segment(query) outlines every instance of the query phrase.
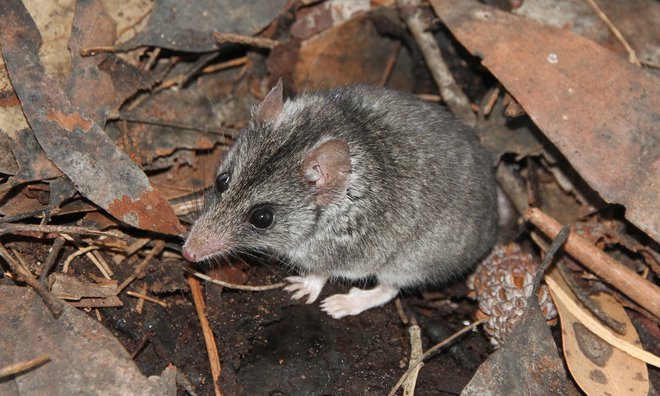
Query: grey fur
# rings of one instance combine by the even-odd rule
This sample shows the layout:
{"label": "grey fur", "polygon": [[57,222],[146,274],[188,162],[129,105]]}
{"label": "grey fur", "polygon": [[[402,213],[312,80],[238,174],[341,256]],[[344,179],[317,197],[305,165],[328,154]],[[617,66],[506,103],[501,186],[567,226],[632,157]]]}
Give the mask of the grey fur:
{"label": "grey fur", "polygon": [[[423,102],[412,96],[386,89],[363,86],[352,86],[304,94],[285,103],[281,114],[274,120],[264,122],[253,119],[241,134],[218,171],[232,173],[229,188],[222,196],[213,198],[206,211],[196,223],[190,237],[205,240],[222,237],[224,250],[254,250],[274,252],[304,272],[354,279],[375,276],[380,283],[400,288],[444,281],[466,270],[489,251],[495,241],[497,220],[496,188],[490,161],[471,130],[458,122],[440,106]],[[333,137],[348,142],[351,153],[351,169],[346,196],[334,205],[318,206],[314,203],[314,191],[301,172],[301,164],[307,152]],[[274,206],[275,222],[269,230],[256,230],[246,220],[250,209],[259,203]]]}

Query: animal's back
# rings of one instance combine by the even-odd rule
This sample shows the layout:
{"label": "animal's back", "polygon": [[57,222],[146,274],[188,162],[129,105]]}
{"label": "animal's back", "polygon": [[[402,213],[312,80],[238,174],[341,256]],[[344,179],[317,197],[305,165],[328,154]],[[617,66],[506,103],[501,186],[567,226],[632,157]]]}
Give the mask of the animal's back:
{"label": "animal's back", "polygon": [[[423,102],[411,96],[386,89],[362,86],[354,86],[313,93],[337,109],[347,121],[347,128],[343,133],[352,150],[353,176],[348,191],[349,200],[326,212],[325,221],[337,227],[337,218],[346,219],[346,225],[356,237],[333,245],[344,253],[334,264],[334,271],[354,279],[369,272],[381,281],[401,287],[443,280],[465,270],[490,249],[494,241],[497,214],[495,185],[488,156],[479,145],[472,131],[458,122],[441,107]],[[332,235],[321,235],[332,246]],[[321,113],[330,110],[317,107],[314,111]]]}

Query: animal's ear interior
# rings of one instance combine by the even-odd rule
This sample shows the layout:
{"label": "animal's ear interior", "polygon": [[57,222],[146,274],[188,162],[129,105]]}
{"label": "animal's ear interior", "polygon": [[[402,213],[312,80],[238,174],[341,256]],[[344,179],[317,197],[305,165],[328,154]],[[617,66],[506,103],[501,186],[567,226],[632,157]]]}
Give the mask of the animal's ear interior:
{"label": "animal's ear interior", "polygon": [[303,161],[301,170],[304,177],[310,185],[315,186],[317,190],[316,194],[316,203],[320,205],[327,205],[338,201],[346,191],[348,187],[348,177],[351,169],[350,156],[350,149],[348,145],[344,140],[338,139],[331,139],[310,150],[306,155]]}
{"label": "animal's ear interior", "polygon": [[282,111],[283,107],[283,88],[282,79],[280,78],[276,84],[258,106],[256,114],[257,118],[262,121],[267,121],[272,120],[278,117]]}

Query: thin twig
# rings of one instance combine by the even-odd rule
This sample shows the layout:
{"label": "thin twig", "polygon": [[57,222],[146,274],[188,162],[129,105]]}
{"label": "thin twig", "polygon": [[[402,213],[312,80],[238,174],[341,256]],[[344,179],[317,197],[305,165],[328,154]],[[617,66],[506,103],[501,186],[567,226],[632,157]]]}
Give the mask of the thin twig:
{"label": "thin twig", "polygon": [[559,261],[556,266],[563,279],[579,301],[597,318],[613,330],[619,334],[624,335],[626,331],[626,324],[618,321],[610,316],[601,309],[600,305],[591,299],[584,291],[576,281],[567,268],[563,261]]}
{"label": "thin twig", "polygon": [[619,30],[609,18],[602,10],[597,4],[594,0],[585,0],[592,8],[596,13],[604,22],[615,37],[624,47],[628,54],[628,58],[629,62],[639,66],[641,64],[635,53],[634,49],[632,48]]}
{"label": "thin twig", "polygon": [[415,95],[415,96],[424,101],[431,102],[440,102],[442,99],[441,95],[427,94],[420,93]]}
{"label": "thin twig", "polygon": [[401,46],[401,42],[397,40],[395,47],[393,51],[390,55],[388,59],[384,70],[382,74],[379,82],[379,86],[385,86],[387,83],[391,75],[393,70],[396,63],[397,58],[399,54]]}
{"label": "thin twig", "polygon": [[415,370],[417,365],[419,365],[426,359],[439,349],[451,343],[456,339],[476,327],[486,322],[490,318],[486,318],[475,322],[470,325],[463,328],[449,337],[437,344],[432,347],[422,354],[419,360],[413,364],[411,364],[405,373],[401,377],[388,394],[388,396],[393,396],[409,375]]}
{"label": "thin twig", "polygon": [[99,46],[95,47],[85,48],[80,50],[80,56],[85,57],[94,56],[101,53],[113,53],[124,52],[126,51],[114,46]]}
{"label": "thin twig", "polygon": [[50,361],[50,357],[46,354],[43,354],[33,359],[18,363],[9,365],[2,368],[0,368],[0,379],[21,373]]}
{"label": "thin twig", "polygon": [[97,262],[98,260],[99,266],[103,268],[103,273],[107,273],[107,278],[111,278],[114,274],[112,270],[106,261],[102,256],[98,250],[93,250],[95,251],[89,252],[96,258]]}
{"label": "thin twig", "polygon": [[78,239],[76,239],[66,234],[61,234],[62,238],[71,242],[75,245],[79,252],[74,253],[73,257],[70,256],[65,262],[63,268],[64,273],[68,272],[69,267],[71,260],[79,255],[84,254],[97,268],[106,279],[111,279],[112,271],[107,267],[107,263],[103,264],[97,258],[93,253],[93,251],[100,249],[100,246],[94,246],[82,247]]}
{"label": "thin twig", "polygon": [[259,37],[255,37],[231,33],[214,32],[214,35],[219,44],[230,43],[241,44],[250,46],[255,47],[272,49],[280,43],[278,41],[267,38]]}
{"label": "thin twig", "polygon": [[156,255],[160,254],[165,247],[165,241],[159,240],[154,243],[153,247],[147,255],[136,267],[132,275],[129,276],[117,289],[117,295],[132,282],[137,278],[142,278],[144,272],[148,266],[150,262]]}
{"label": "thin twig", "polygon": [[491,112],[500,95],[500,91],[499,87],[496,87],[489,92],[490,96],[488,96],[488,101],[484,104],[483,109],[483,115],[486,116],[490,115]]}
{"label": "thin twig", "polygon": [[246,55],[238,58],[212,65],[207,66],[202,69],[200,73],[208,74],[227,69],[240,66],[246,64],[248,59]]}
{"label": "thin twig", "polygon": [[444,101],[454,114],[466,124],[470,126],[476,126],[476,117],[472,109],[470,101],[460,88],[454,79],[442,56],[440,49],[434,36],[428,31],[429,25],[424,20],[420,6],[422,0],[397,0],[397,5],[410,31],[414,37],[422,53],[435,82],[438,86],[441,95]]}
{"label": "thin twig", "polygon": [[147,60],[142,69],[146,71],[151,70],[161,52],[161,48],[160,47],[156,47],[149,55],[148,59]]}
{"label": "thin twig", "polygon": [[127,291],[126,294],[133,297],[139,298],[139,299],[155,303],[165,308],[169,308],[169,304],[166,302],[160,299],[146,295],[144,294],[131,291]]}
{"label": "thin twig", "polygon": [[234,289],[248,291],[263,291],[277,289],[282,287],[286,285],[285,281],[269,285],[256,286],[246,285],[242,285],[234,284],[215,279],[203,274],[193,270],[188,267],[182,267],[188,272],[196,277],[212,283],[217,284],[230,289]]}
{"label": "thin twig", "polygon": [[106,236],[123,239],[123,236],[114,234],[110,232],[88,229],[83,227],[71,226],[48,225],[30,224],[4,223],[0,223],[0,236],[8,233],[27,232],[39,232],[43,233],[66,234],[94,235],[101,236]]}
{"label": "thin twig", "polygon": [[404,325],[407,325],[410,321],[404,310],[402,302],[400,297],[395,298],[395,306],[400,319]]}
{"label": "thin twig", "polygon": [[416,364],[414,363],[420,361],[423,351],[421,336],[421,328],[416,324],[409,327],[409,331],[411,347],[411,353],[410,357],[409,368],[412,368],[412,372],[407,377],[402,385],[404,389],[404,396],[414,396],[418,374],[424,363]]}
{"label": "thin twig", "polygon": [[8,264],[16,276],[18,280],[24,282],[33,288],[41,297],[55,319],[57,319],[63,314],[63,303],[58,299],[35,278],[28,269],[25,268],[13,258],[10,252],[0,243],[0,255]]}
{"label": "thin twig", "polygon": [[82,248],[77,248],[79,249],[75,252],[69,255],[65,260],[62,271],[64,273],[68,273],[70,264],[76,257],[86,254],[92,251],[93,250],[101,248],[97,246],[89,246]]}
{"label": "thin twig", "polygon": [[566,241],[570,231],[570,225],[565,225],[554,238],[550,246],[547,250],[544,258],[536,274],[534,279],[532,292],[528,299],[536,298],[542,280],[546,271],[551,264],[554,258]]}
{"label": "thin twig", "polygon": [[[144,303],[145,299],[139,298],[136,305],[135,310],[138,314],[142,314],[144,306]],[[140,288],[139,293],[143,295],[147,295],[148,287],[145,281]],[[129,291],[128,291],[127,293],[133,293]]]}
{"label": "thin twig", "polygon": [[40,283],[46,284],[47,277],[53,266],[65,242],[64,238],[60,236],[56,238],[46,259],[41,273],[39,279]]}
{"label": "thin twig", "polygon": [[195,277],[191,276],[187,277],[193,298],[194,303],[202,329],[210,365],[215,393],[216,396],[221,396],[221,392],[219,386],[219,381],[221,373],[221,368],[220,361],[215,340],[207,318],[205,312],[205,304],[200,283]]}
{"label": "thin twig", "polygon": [[44,215],[45,210],[47,209],[41,209],[37,210],[25,213],[21,213],[16,215],[11,216],[7,216],[0,218],[0,223],[10,223],[23,220],[28,218],[40,216],[38,215]]}

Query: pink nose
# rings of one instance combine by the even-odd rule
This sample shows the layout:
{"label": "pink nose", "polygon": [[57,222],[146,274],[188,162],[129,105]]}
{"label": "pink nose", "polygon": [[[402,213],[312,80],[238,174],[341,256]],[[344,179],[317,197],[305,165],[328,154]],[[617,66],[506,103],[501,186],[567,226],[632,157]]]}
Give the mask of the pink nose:
{"label": "pink nose", "polygon": [[191,262],[196,262],[197,260],[197,255],[191,252],[187,249],[184,247],[182,250],[182,254],[186,260],[190,261]]}

